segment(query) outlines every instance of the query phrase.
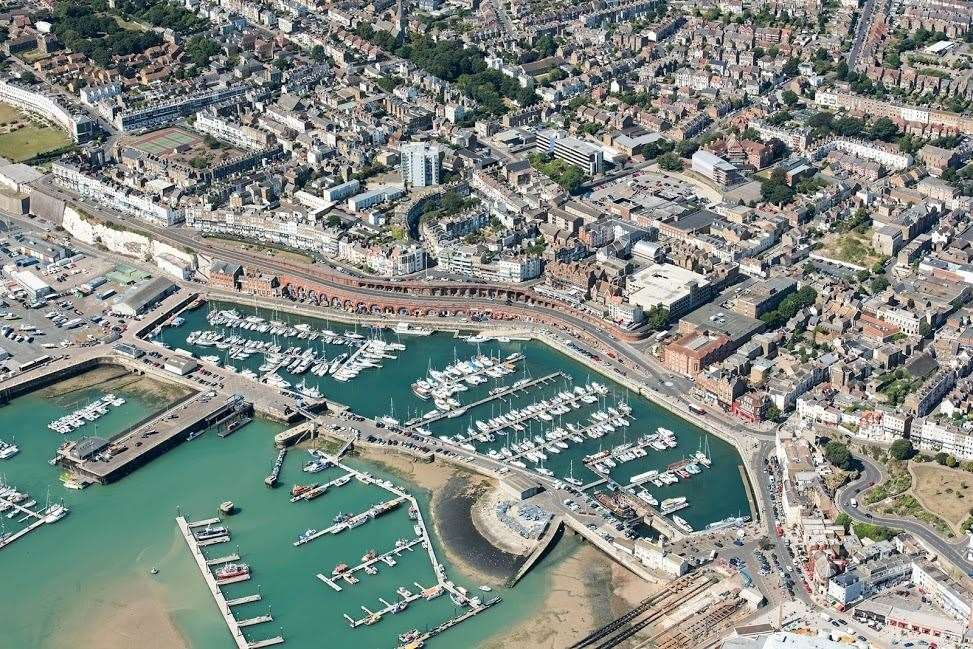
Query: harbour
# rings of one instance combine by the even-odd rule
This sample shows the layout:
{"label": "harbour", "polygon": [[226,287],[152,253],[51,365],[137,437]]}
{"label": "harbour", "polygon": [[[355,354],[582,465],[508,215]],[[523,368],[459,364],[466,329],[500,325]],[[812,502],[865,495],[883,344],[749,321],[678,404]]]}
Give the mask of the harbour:
{"label": "harbour", "polygon": [[[119,496],[143,483],[156,483],[171,471],[221,475],[218,485],[177,483],[164,490],[171,508],[179,506],[188,511],[215,511],[216,504],[231,497],[246,512],[234,520],[231,538],[206,547],[208,560],[220,560],[243,554],[230,548],[237,545],[246,547],[246,555],[262,568],[259,591],[250,579],[224,585],[226,605],[236,609],[235,618],[243,622],[266,615],[266,602],[274,602],[274,620],[240,628],[249,643],[280,635],[287,638],[287,646],[307,646],[312,630],[299,621],[302,607],[286,584],[299,584],[297,591],[315,607],[336,605],[355,620],[363,619],[362,605],[374,614],[397,602],[388,596],[402,586],[414,594],[439,585],[439,567],[449,568],[436,550],[439,540],[425,537],[435,556],[418,551],[427,543],[414,534],[416,522],[408,519],[406,504],[365,525],[323,538],[305,548],[281,555],[281,548],[290,546],[298,532],[331,519],[340,512],[363,512],[394,497],[376,484],[347,479],[351,469],[376,476],[376,469],[358,464],[353,458],[325,468],[314,474],[304,473],[300,451],[289,454],[282,460],[277,483],[287,486],[286,493],[265,488],[262,482],[268,468],[268,450],[283,427],[256,418],[228,438],[205,434],[189,443],[174,446],[111,486],[67,495],[71,498],[83,497],[82,507],[64,524],[89,525],[97,521],[84,510],[101,499],[103,489]],[[572,475],[585,486],[603,479],[586,467],[582,457],[632,441],[661,424],[675,431],[680,447],[695,448],[702,433],[615,385],[604,383],[608,392],[569,416],[580,423],[593,413],[627,403],[632,409],[629,427],[616,427],[599,438],[580,435],[581,443],[567,437],[561,441],[571,447],[565,450],[545,436],[554,429],[572,423],[564,414],[527,421],[530,431],[519,432],[508,427],[507,435],[494,434],[494,441],[477,439],[484,431],[469,428],[472,420],[486,422],[500,414],[522,409],[531,403],[551,402],[558,394],[591,384],[593,379],[584,367],[572,363],[541,344],[523,341],[470,343],[445,334],[408,337],[397,361],[358,375],[352,382],[335,381],[331,375],[317,377],[310,371],[303,376],[306,386],[316,387],[326,397],[376,422],[396,426],[395,421],[417,421],[403,430],[414,433],[417,440],[446,436],[474,447],[485,458],[522,439],[529,432],[545,439],[538,450],[549,456],[535,467],[550,469],[554,478],[537,472],[538,479],[565,479]],[[463,618],[463,638],[488,638],[520,609],[531,609],[525,599],[541,585],[529,572],[515,589],[503,591],[504,606],[482,606],[490,615],[456,613],[450,609],[455,605],[448,596],[413,602],[403,612],[383,614],[385,620],[395,620],[395,624],[362,624],[352,629],[342,615],[334,629],[337,634],[352,633],[372,639],[376,645],[389,643],[389,638],[412,629],[442,630],[426,638],[437,646],[454,647],[446,630]],[[501,381],[472,386],[462,392],[463,402],[470,401],[462,417],[440,415],[433,421],[421,422],[422,413],[429,411],[430,402],[415,395],[409,386],[431,367],[445,367],[459,359],[481,355],[503,359],[513,354],[524,354],[518,372],[505,375],[507,389]],[[729,506],[701,497],[693,479],[652,491],[661,499],[673,495],[665,491],[677,487],[688,492],[693,505],[687,511],[699,517],[697,529],[712,521],[720,520],[742,509],[736,500]],[[620,484],[650,468],[646,463],[662,468],[682,459],[680,448],[649,452],[612,470],[610,478]],[[159,342],[198,354],[206,352],[185,344],[185,335],[205,319],[205,308],[182,313],[187,322],[181,327],[164,327],[156,337]],[[396,562],[393,567],[380,559],[369,564],[378,574],[368,574],[363,566],[352,572],[357,584],[330,576],[335,559],[356,567],[364,563],[360,558],[373,545],[381,555]],[[714,441],[714,468],[711,474],[724,482],[728,494],[738,489],[739,472],[725,472],[727,445]],[[280,509],[278,503],[292,499],[291,486],[308,483],[319,485],[318,497],[298,498],[295,505]],[[113,411],[97,423],[109,439],[135,424],[122,425],[113,431],[107,425],[117,414]],[[272,512],[275,520],[283,516],[290,524],[279,523],[280,532],[264,528],[256,521]],[[230,361],[236,377],[253,364],[259,365],[264,361],[256,358]],[[221,646],[220,633],[199,619],[198,628],[209,627],[209,646]],[[523,377],[524,366],[534,384],[506,390]],[[47,465],[48,453],[42,453],[39,471],[57,471]],[[65,441],[54,431],[44,431],[51,436],[45,446]],[[394,333],[369,332],[374,336],[383,336],[393,345],[396,340]],[[396,542],[402,539],[412,548],[396,553]],[[168,584],[168,589],[184,590],[181,580]],[[313,327],[340,330],[343,326],[332,323]],[[319,551],[336,558],[322,565]],[[172,572],[172,567],[163,566],[155,579]],[[280,374],[293,385],[301,382],[291,378],[284,369]],[[417,427],[428,428],[430,436],[414,432]],[[42,421],[44,428],[57,414],[53,412]],[[47,542],[46,533],[36,535],[39,543]],[[203,608],[211,613],[212,595],[204,590],[211,603]],[[417,499],[418,510],[424,514],[425,504]],[[272,403],[272,397],[260,396],[264,404]],[[11,402],[15,409],[20,399],[33,399],[30,395]],[[248,449],[243,456],[229,449]],[[281,627],[267,634],[260,628]],[[151,562],[164,563],[159,553]],[[213,466],[193,469],[200,462]],[[307,439],[306,433],[298,430],[297,437]],[[240,462],[254,469],[240,470]],[[145,575],[151,565],[142,564]],[[745,497],[740,489],[740,500],[745,504]],[[552,446],[560,452],[546,452]],[[228,627],[223,623],[223,636]]]}

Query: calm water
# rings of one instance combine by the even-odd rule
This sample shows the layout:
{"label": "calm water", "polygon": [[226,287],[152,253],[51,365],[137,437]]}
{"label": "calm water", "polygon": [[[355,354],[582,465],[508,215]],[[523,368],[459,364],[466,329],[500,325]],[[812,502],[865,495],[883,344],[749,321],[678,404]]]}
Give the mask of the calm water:
{"label": "calm water", "polygon": [[[0,465],[5,479],[43,502],[48,491],[73,509],[70,516],[0,551],[0,597],[4,610],[0,648],[66,646],[57,630],[85,623],[92,604],[145,579],[156,580],[179,631],[197,648],[234,647],[173,520],[179,510],[190,518],[210,518],[221,500],[233,499],[242,511],[227,520],[234,540],[208,549],[211,558],[237,550],[252,567],[253,580],[225,588],[228,598],[260,591],[264,599],[235,609],[239,619],[272,611],[276,621],[254,627],[247,637],[257,639],[283,632],[291,648],[317,647],[323,639],[333,646],[392,647],[399,632],[434,625],[455,613],[449,598],[414,603],[408,610],[370,627],[347,628],[341,613],[361,618],[360,606],[381,608],[380,597],[392,601],[397,586],[432,585],[434,578],[426,556],[419,547],[373,577],[360,573],[361,582],[337,594],[313,576],[320,571],[328,575],[337,562],[357,564],[365,550],[389,550],[397,538],[414,536],[404,508],[355,529],[295,548],[290,544],[305,528],[327,528],[336,512],[357,512],[389,497],[385,491],[353,481],[311,502],[289,504],[289,485],[310,480],[299,470],[305,458],[299,451],[290,453],[282,475],[283,487],[272,491],[262,484],[276,454],[270,439],[281,427],[259,420],[224,440],[210,433],[175,449],[113,485],[77,492],[64,490],[57,480],[59,470],[46,464],[62,437],[46,428],[49,421],[101,396],[101,389],[93,388],[60,398],[21,397],[0,409],[0,437],[16,439],[22,453]],[[408,351],[347,383],[312,377],[327,395],[367,415],[386,414],[394,404],[396,417],[431,406],[412,394],[408,385],[430,365],[440,367],[456,358],[467,358],[477,350],[449,334],[403,339]],[[573,456],[575,476],[582,477],[581,456],[664,425],[677,433],[680,447],[626,464],[613,472],[625,483],[630,475],[672,462],[696,450],[704,433],[642,399],[629,398],[636,421],[627,431],[589,441],[551,458],[547,466],[557,473],[566,473]],[[652,491],[658,498],[685,494],[693,505],[680,514],[697,526],[747,509],[734,449],[716,438],[708,439],[715,466],[689,481]],[[548,568],[566,551],[561,548],[512,590],[502,592],[504,603],[430,642],[431,647],[472,647],[524,620],[543,600]],[[562,369],[578,382],[588,381],[588,370],[542,345],[531,343],[490,344],[479,347],[483,353],[522,351],[532,377]],[[98,433],[108,436],[165,405],[157,397],[115,390],[129,401],[98,421]],[[181,328],[165,330],[163,339],[179,347],[191,329],[205,327],[204,311],[196,311]],[[436,426],[437,435],[464,431],[469,422],[459,417]],[[493,383],[457,395],[470,402]],[[540,389],[520,397],[525,403],[545,396]],[[339,475],[331,468],[313,479],[320,482]],[[472,413],[474,419],[490,417],[490,405]],[[583,420],[587,411],[574,411],[563,422]],[[449,569],[453,580],[472,588],[455,569]],[[425,509],[429,495],[412,489]],[[96,432],[91,424],[72,437]],[[623,389],[613,385],[619,399],[626,398]],[[9,531],[17,522],[2,518]],[[255,368],[261,362],[256,356],[247,364]],[[149,577],[151,567],[159,567],[159,574]],[[340,349],[328,346],[329,358]],[[564,385],[547,387],[547,395]],[[378,475],[375,467],[358,465]]]}

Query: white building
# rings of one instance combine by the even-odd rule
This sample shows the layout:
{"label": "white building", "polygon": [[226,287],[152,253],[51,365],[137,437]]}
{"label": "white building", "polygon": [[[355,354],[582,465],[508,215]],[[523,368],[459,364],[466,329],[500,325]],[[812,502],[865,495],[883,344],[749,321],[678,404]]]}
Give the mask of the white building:
{"label": "white building", "polygon": [[604,158],[602,149],[596,145],[568,136],[557,139],[554,143],[553,148],[554,157],[577,167],[589,175],[593,175],[603,172]]}
{"label": "white building", "polygon": [[440,181],[441,169],[440,146],[419,142],[403,144],[400,148],[400,172],[403,185],[407,187],[424,187],[438,185]]}
{"label": "white building", "polygon": [[68,132],[75,142],[84,142],[92,138],[97,130],[97,125],[89,118],[81,112],[73,112],[56,97],[29,89],[6,81],[0,81],[0,102],[6,103],[33,114],[56,124]]}
{"label": "white building", "polygon": [[962,429],[948,420],[940,423],[928,418],[919,425],[912,426],[911,439],[916,448],[931,453],[946,452],[961,461],[973,459],[973,432]]}
{"label": "white building", "polygon": [[691,166],[693,171],[721,185],[726,186],[734,183],[739,178],[739,172],[735,166],[728,161],[705,150],[698,150],[693,155],[691,161]]}
{"label": "white building", "polygon": [[349,198],[347,204],[349,211],[355,213],[404,195],[405,191],[403,188],[390,185],[386,185],[372,190],[355,195]]}
{"label": "white building", "polygon": [[183,221],[183,211],[165,204],[157,198],[142,193],[132,188],[124,187],[89,176],[73,165],[60,161],[52,164],[51,173],[56,184],[73,192],[86,199],[94,201],[112,209],[159,226],[171,226]]}

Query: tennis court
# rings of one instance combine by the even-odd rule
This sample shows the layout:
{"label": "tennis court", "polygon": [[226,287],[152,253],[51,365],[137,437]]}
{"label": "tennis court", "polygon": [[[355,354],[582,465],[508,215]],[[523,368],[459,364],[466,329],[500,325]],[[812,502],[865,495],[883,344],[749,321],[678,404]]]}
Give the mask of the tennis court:
{"label": "tennis court", "polygon": [[182,129],[171,127],[147,134],[139,138],[136,147],[148,153],[154,155],[162,155],[188,146],[192,147],[202,142],[202,137]]}

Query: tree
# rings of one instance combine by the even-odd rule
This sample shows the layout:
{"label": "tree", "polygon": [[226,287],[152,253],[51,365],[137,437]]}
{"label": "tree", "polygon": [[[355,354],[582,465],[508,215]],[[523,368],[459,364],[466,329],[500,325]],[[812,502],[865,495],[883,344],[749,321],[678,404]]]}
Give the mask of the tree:
{"label": "tree", "polygon": [[899,134],[899,129],[892,120],[887,117],[882,117],[875,121],[870,128],[870,135],[874,138],[886,142],[891,142],[895,141]]}
{"label": "tree", "polygon": [[793,58],[789,58],[782,68],[782,72],[785,76],[790,77],[796,76],[799,71],[798,69],[799,63],[797,59],[792,57]]}
{"label": "tree", "polygon": [[699,148],[698,141],[691,139],[681,141],[677,144],[675,149],[679,156],[686,158],[691,157]]}
{"label": "tree", "polygon": [[767,406],[765,414],[765,419],[772,422],[779,422],[781,417],[781,413],[777,406],[771,404]]}
{"label": "tree", "polygon": [[852,456],[847,446],[838,441],[832,440],[825,446],[824,453],[825,457],[832,465],[842,469],[850,469],[853,464]]}
{"label": "tree", "polygon": [[315,61],[319,63],[325,61],[325,49],[320,45],[315,45],[311,51],[311,58]]}
{"label": "tree", "polygon": [[781,96],[785,104],[789,107],[791,107],[798,103],[799,99],[798,95],[793,91],[788,89],[782,92]]}
{"label": "tree", "polygon": [[677,172],[683,170],[683,164],[681,158],[677,155],[671,152],[658,156],[657,161],[660,168],[669,171]]}
{"label": "tree", "polygon": [[660,305],[654,305],[646,314],[647,325],[654,330],[662,330],[668,325],[669,317],[669,312],[668,308]]}
{"label": "tree", "polygon": [[890,284],[888,280],[885,276],[880,275],[873,278],[870,283],[870,286],[872,293],[877,293],[882,291],[886,289]]}
{"label": "tree", "polygon": [[889,451],[890,457],[900,461],[909,459],[915,454],[915,450],[910,440],[901,438],[894,441],[891,445]]}
{"label": "tree", "polygon": [[934,458],[937,464],[944,466],[946,465],[949,455],[945,452],[941,451],[935,454]]}

